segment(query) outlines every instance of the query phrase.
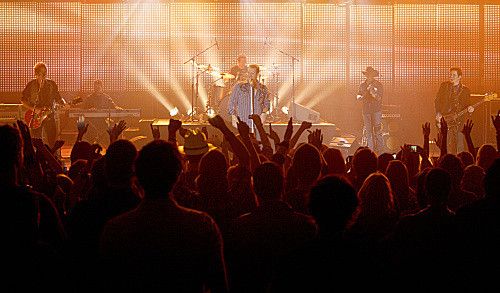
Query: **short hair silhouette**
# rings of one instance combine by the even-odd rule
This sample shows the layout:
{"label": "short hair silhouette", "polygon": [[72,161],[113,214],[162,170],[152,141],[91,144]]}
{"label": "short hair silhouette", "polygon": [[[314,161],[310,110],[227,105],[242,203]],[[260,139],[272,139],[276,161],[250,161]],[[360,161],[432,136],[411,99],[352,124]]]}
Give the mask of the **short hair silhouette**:
{"label": "short hair silhouette", "polygon": [[157,140],[150,143],[143,147],[139,153],[135,165],[136,173],[139,183],[145,191],[145,197],[153,196],[152,197],[167,195],[167,193],[171,191],[179,176],[182,170],[182,166],[181,157],[177,147],[173,144],[163,140]]}
{"label": "short hair silhouette", "polygon": [[457,156],[461,161],[464,167],[466,167],[470,165],[474,164],[474,156],[469,152],[464,151],[459,153],[458,152]]}
{"label": "short hair silhouette", "polygon": [[492,196],[500,197],[500,158],[497,158],[491,165],[489,169],[487,171],[484,180],[484,185],[485,191],[487,195]]}
{"label": "short hair silhouette", "polygon": [[442,204],[446,203],[448,199],[449,194],[451,190],[452,179],[448,171],[442,168],[433,168],[427,173],[425,181],[425,189],[429,200],[431,205]]}
{"label": "short hair silhouette", "polygon": [[476,164],[486,170],[490,167],[495,159],[498,158],[498,153],[494,146],[487,144],[485,144],[480,147],[477,154]]}
{"label": "short hair silhouette", "polygon": [[352,217],[359,204],[355,189],[353,187],[347,180],[339,176],[333,175],[329,175],[320,179],[310,191],[309,205],[309,209],[312,215],[316,220],[321,229],[325,227],[332,229],[343,229]]}
{"label": "short hair silhouette", "polygon": [[23,142],[17,129],[9,125],[0,126],[0,171],[7,171],[19,166],[22,164],[23,154]]}
{"label": "short hair silhouette", "polygon": [[276,199],[281,199],[284,188],[284,180],[282,170],[280,166],[275,163],[271,162],[266,162],[256,167],[253,174],[254,190],[259,199],[265,200]]}
{"label": "short hair silhouette", "polygon": [[137,155],[137,151],[135,145],[131,142],[127,140],[120,139],[112,143],[108,148],[106,152],[105,159],[105,170],[106,178],[110,181],[124,181],[129,180],[133,176],[134,172],[134,163]]}
{"label": "short hair silhouette", "polygon": [[318,178],[320,174],[322,166],[321,157],[319,150],[314,146],[310,144],[306,143],[298,147],[295,152],[293,158],[292,164],[298,180],[302,180],[305,182],[312,182]]}

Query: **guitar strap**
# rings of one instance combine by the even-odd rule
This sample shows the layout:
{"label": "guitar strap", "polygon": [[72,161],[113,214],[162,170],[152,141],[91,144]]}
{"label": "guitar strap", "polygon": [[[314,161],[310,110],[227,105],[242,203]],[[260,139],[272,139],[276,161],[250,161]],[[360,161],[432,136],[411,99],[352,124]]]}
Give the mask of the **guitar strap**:
{"label": "guitar strap", "polygon": [[454,84],[451,84],[450,93],[450,112],[454,112],[455,113],[459,111],[460,111],[460,103],[459,98],[463,90],[463,86],[461,83],[456,87],[452,85]]}

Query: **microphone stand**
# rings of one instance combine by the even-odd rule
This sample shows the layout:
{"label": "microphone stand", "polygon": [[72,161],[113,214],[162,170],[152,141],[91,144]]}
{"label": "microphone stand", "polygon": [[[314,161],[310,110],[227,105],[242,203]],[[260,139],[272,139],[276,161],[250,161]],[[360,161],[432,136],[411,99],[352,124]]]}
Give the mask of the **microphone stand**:
{"label": "microphone stand", "polygon": [[287,57],[291,58],[292,64],[292,111],[292,117],[296,117],[295,112],[295,76],[294,67],[295,61],[300,61],[297,58],[272,45],[271,44],[271,43],[266,40],[264,44],[286,56],[289,56]]}
{"label": "microphone stand", "polygon": [[[196,54],[182,64],[188,64],[186,63],[192,62],[191,83],[191,111],[190,118],[191,122],[194,121],[194,111],[197,106],[196,107],[194,106],[195,100],[197,105],[198,97],[198,74],[194,75],[195,69],[195,58],[199,56],[210,49],[211,48],[218,45],[217,41],[213,44]],[[195,98],[195,77],[196,79],[196,101]],[[204,71],[204,72],[208,70],[208,69]]]}

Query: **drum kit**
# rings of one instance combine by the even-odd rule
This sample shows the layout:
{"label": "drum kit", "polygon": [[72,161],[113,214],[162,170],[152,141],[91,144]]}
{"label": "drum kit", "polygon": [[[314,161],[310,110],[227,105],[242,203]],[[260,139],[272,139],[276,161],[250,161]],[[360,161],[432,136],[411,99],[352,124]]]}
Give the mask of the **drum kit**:
{"label": "drum kit", "polygon": [[[237,79],[235,75],[227,72],[224,72],[216,66],[208,64],[196,64],[195,67],[202,73],[208,74],[212,79],[208,93],[208,98],[205,111],[205,114],[210,118],[216,114],[220,114],[224,117],[227,113],[227,108],[228,100],[231,94],[233,86],[238,82],[248,80],[248,76],[239,76]],[[259,81],[266,86],[267,79],[270,75],[268,72],[267,67],[259,65],[260,70],[259,75]],[[269,97],[273,106],[277,103],[277,93]],[[272,74],[273,80],[277,82],[278,76],[277,72]]]}

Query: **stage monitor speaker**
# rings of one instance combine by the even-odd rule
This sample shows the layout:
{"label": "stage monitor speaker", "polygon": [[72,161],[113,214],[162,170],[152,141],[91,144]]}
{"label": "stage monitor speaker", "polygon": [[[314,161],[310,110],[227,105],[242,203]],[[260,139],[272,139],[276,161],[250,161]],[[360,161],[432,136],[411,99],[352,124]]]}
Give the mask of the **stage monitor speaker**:
{"label": "stage monitor speaker", "polygon": [[310,109],[306,107],[296,103],[291,103],[291,106],[289,110],[289,116],[292,116],[295,121],[301,121],[299,122],[306,121],[312,123],[319,123],[320,121],[320,116],[319,112]]}
{"label": "stage monitor speaker", "polygon": [[355,136],[351,134],[343,134],[340,136],[334,136],[330,142],[328,146],[334,148],[339,149],[342,153],[345,159],[348,155],[353,155],[360,145],[359,146],[359,141],[357,141]]}

